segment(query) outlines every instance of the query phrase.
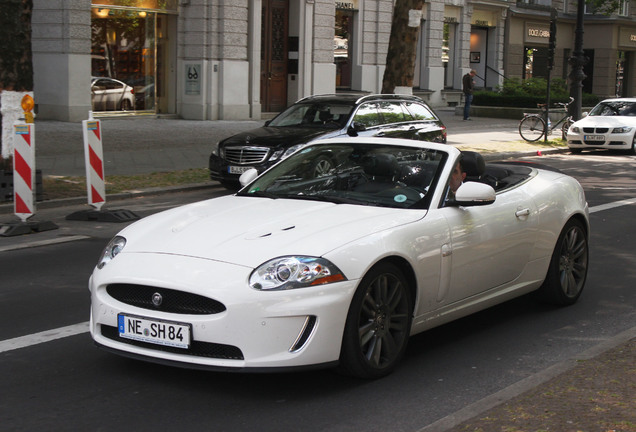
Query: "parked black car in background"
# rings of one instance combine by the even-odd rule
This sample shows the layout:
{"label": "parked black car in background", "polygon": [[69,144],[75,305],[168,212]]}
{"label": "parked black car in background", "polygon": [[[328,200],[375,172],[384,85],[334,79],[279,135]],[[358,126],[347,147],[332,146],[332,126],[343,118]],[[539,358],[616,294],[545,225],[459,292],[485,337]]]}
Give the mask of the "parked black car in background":
{"label": "parked black car in background", "polygon": [[[305,144],[318,139],[332,138],[345,135],[354,136],[368,136],[410,139],[446,143],[446,129],[442,122],[432,109],[418,97],[392,94],[376,95],[333,94],[307,97],[299,101],[282,112],[259,128],[234,135],[216,144],[209,159],[210,177],[229,188],[238,188],[240,175],[252,167],[261,172],[296,151]],[[317,175],[330,170],[334,161],[325,158],[314,166]]]}

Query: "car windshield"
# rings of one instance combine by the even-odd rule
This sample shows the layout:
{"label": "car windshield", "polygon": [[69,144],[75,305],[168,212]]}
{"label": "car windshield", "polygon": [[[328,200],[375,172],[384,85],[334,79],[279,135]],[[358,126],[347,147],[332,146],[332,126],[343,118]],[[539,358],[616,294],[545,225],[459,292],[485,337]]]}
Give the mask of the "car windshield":
{"label": "car windshield", "polygon": [[346,124],[351,112],[354,107],[352,104],[310,103],[298,103],[290,107],[272,120],[268,126],[279,127],[286,127],[295,126],[325,128],[343,128]]}
{"label": "car windshield", "polygon": [[238,195],[259,197],[315,200],[326,201],[341,204],[352,204],[399,208],[428,208],[434,188],[438,181],[443,166],[448,156],[446,152],[428,148],[376,144],[341,143],[309,145],[278,164],[258,178],[252,184],[240,191]]}
{"label": "car windshield", "polygon": [[590,116],[636,116],[636,102],[628,101],[604,101],[595,106],[589,113]]}

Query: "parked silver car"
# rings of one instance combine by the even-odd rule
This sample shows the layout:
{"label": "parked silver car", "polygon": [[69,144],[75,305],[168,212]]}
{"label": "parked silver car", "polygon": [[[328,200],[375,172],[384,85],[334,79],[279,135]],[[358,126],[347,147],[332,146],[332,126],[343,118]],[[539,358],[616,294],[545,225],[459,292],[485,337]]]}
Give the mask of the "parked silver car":
{"label": "parked silver car", "polygon": [[104,77],[93,77],[91,80],[91,85],[92,107],[94,111],[106,111],[123,110],[125,111],[132,110],[134,106],[134,91],[132,87],[121,81],[112,78]]}

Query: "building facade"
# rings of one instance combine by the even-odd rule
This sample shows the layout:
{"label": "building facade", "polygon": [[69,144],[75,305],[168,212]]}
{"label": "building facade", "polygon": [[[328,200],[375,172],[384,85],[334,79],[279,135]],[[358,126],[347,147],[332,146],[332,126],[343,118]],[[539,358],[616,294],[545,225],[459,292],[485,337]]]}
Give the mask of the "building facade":
{"label": "building facade", "polygon": [[[395,0],[34,0],[32,27],[35,99],[40,117],[75,122],[87,118],[89,109],[101,115],[173,115],[188,119],[213,120],[260,119],[264,113],[278,112],[300,98],[314,94],[347,91],[378,93],[381,89]],[[512,2],[505,0],[431,0],[423,5],[413,92],[437,106],[460,103],[462,76],[473,68],[477,71],[476,87],[495,88],[507,78],[547,77],[547,55],[552,7],[558,16],[556,54],[551,76],[567,80],[568,60],[573,50],[577,0],[532,0]],[[636,95],[636,13],[635,0],[624,0],[619,11],[609,16],[586,9],[584,45],[589,61],[585,68],[584,90],[603,97]]]}

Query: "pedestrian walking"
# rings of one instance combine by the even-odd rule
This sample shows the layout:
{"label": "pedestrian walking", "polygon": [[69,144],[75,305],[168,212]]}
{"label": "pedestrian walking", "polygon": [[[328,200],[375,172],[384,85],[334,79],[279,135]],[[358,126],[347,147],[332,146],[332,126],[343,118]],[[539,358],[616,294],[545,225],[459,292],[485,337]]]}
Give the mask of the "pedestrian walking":
{"label": "pedestrian walking", "polygon": [[470,115],[470,108],[472,101],[475,83],[474,79],[473,79],[476,74],[476,70],[473,69],[468,73],[463,76],[462,83],[462,89],[464,94],[465,100],[463,120],[471,120]]}

